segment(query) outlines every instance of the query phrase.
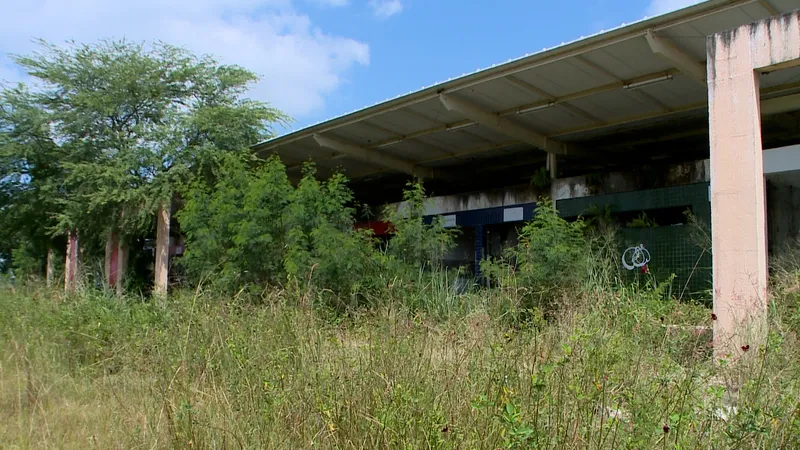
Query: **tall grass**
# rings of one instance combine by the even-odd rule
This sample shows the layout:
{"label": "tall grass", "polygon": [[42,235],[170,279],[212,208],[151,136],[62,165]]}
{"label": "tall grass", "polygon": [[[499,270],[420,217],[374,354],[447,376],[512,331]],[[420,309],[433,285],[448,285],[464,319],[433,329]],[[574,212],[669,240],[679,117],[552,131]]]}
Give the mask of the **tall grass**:
{"label": "tall grass", "polygon": [[0,300],[0,448],[712,448],[794,448],[800,445],[800,349],[796,332],[797,297],[776,298],[772,316],[768,346],[750,350],[754,357],[721,367],[711,360],[707,333],[694,327],[711,325],[711,311],[700,305],[663,300],[663,293],[646,288],[598,286],[565,294],[564,307],[548,320],[509,320],[520,306],[506,290],[488,290],[455,297],[445,283],[428,285],[416,300],[427,307],[407,308],[407,291],[346,316],[326,312],[294,291],[266,290],[259,303],[197,290],[183,290],[162,301],[107,297],[93,290],[67,297],[41,288],[3,290]]}

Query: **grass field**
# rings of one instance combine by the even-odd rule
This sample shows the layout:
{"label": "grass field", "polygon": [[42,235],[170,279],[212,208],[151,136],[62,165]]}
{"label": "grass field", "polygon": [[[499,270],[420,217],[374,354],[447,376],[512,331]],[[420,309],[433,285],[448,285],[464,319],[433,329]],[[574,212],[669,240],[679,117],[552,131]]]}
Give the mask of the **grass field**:
{"label": "grass field", "polygon": [[4,288],[0,298],[0,448],[661,448],[796,448],[800,443],[800,347],[797,340],[796,298],[788,292],[773,307],[769,345],[751,350],[748,358],[715,366],[706,335],[693,327],[711,325],[711,311],[703,306],[660,299],[660,293],[628,287],[577,293],[552,317],[521,322],[514,315],[517,306],[508,291],[479,292],[459,297],[459,307],[449,316],[413,313],[393,301],[345,316],[309,306],[309,298],[272,290],[253,300],[232,299],[198,291],[175,292],[168,300],[118,299],[95,292],[65,297],[42,288]]}

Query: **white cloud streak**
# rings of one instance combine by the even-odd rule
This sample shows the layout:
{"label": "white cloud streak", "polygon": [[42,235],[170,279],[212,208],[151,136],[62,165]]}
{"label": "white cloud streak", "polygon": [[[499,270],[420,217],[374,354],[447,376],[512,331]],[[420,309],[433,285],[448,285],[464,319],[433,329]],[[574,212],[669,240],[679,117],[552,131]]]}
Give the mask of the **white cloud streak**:
{"label": "white cloud streak", "polygon": [[[323,113],[325,96],[335,91],[346,79],[347,73],[355,66],[369,65],[370,56],[368,45],[360,41],[326,33],[313,24],[308,16],[298,12],[290,0],[240,0],[233,2],[222,0],[140,0],[136,2],[97,0],[27,0],[7,3],[3,9],[3,25],[0,29],[0,79],[18,81],[25,78],[7,57],[9,53],[24,54],[35,50],[32,38],[42,38],[58,45],[69,39],[80,42],[124,38],[135,41],[160,40],[185,47],[199,54],[213,54],[223,63],[241,65],[259,74],[263,79],[251,89],[251,97],[269,102],[296,118]],[[332,6],[344,6],[348,0],[316,0]]]}
{"label": "white cloud streak", "polygon": [[350,0],[308,0],[313,3],[324,6],[337,7],[342,7],[350,5]]}
{"label": "white cloud streak", "polygon": [[380,19],[386,19],[403,11],[404,6],[401,0],[370,0],[369,5],[376,17]]}

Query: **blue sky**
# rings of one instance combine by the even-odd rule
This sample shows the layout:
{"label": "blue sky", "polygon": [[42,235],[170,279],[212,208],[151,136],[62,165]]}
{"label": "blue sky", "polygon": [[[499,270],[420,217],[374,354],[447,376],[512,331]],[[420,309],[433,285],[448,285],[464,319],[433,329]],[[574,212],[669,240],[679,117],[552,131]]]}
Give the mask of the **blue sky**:
{"label": "blue sky", "polygon": [[695,3],[696,0],[497,0],[493,1],[455,0],[140,0],[131,3],[113,0],[0,0],[5,17],[0,34],[0,81],[30,81],[6,58],[8,53],[26,53],[33,50],[32,37],[59,43],[71,39],[82,42],[123,37],[139,41],[158,39],[217,56],[221,62],[239,64],[258,72],[263,78],[251,91],[252,97],[270,102],[296,119],[289,129],[295,129],[454,77],[620,25]]}

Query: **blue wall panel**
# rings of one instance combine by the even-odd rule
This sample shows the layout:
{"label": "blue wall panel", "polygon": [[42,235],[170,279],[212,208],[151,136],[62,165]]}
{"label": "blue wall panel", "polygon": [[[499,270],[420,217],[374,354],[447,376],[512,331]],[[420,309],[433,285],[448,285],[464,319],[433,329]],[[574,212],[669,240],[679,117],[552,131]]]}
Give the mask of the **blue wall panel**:
{"label": "blue wall panel", "polygon": [[[504,210],[512,208],[523,207],[523,221],[528,221],[532,219],[537,204],[535,203],[529,203],[481,209],[444,214],[439,216],[455,216],[456,220],[456,226],[461,227],[472,227],[480,225],[491,225],[504,223]],[[431,223],[436,215],[425,216],[425,223]]]}

